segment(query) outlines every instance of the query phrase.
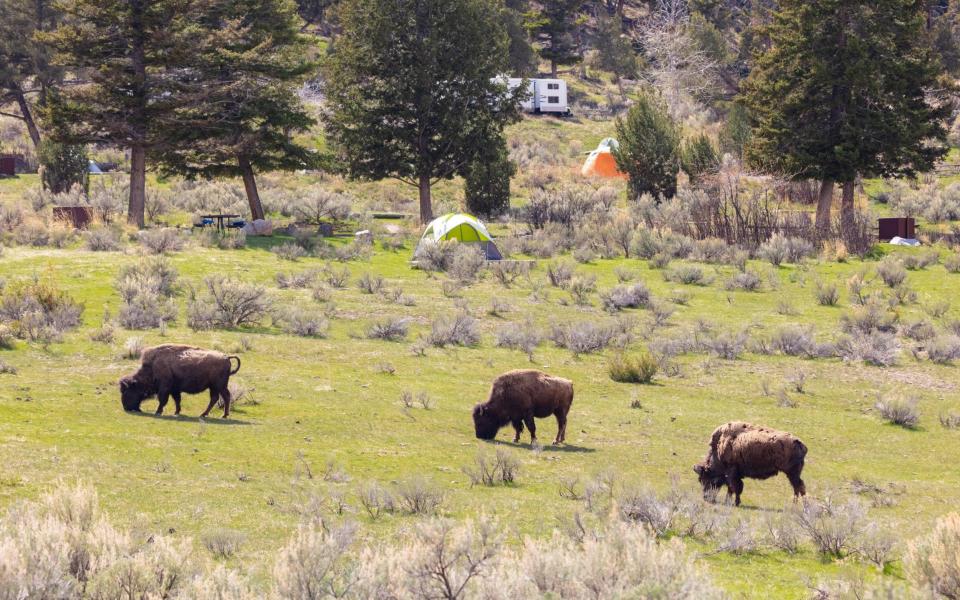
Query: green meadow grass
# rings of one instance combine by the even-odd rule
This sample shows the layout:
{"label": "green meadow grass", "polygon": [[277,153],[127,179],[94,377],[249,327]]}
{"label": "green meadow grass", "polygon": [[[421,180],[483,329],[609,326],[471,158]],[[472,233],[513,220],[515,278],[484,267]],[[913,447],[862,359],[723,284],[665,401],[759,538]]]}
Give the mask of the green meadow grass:
{"label": "green meadow grass", "polygon": [[[577,357],[546,342],[529,363],[524,353],[494,347],[494,332],[506,323],[530,320],[545,328],[554,323],[608,319],[595,293],[590,307],[575,307],[566,292],[547,287],[546,299],[534,300],[526,280],[504,289],[489,275],[449,299],[441,292],[441,278],[409,267],[411,245],[397,252],[377,249],[370,260],[350,263],[351,285],[332,294],[337,313],[327,339],[293,338],[272,326],[236,331],[193,332],[184,325],[185,292],[180,293],[180,318],[165,331],[119,331],[112,346],[89,341],[105,310],[115,314],[121,300],[112,285],[120,267],[141,260],[135,249],[115,253],[6,247],[0,259],[0,276],[9,281],[36,276],[52,280],[85,305],[83,326],[47,347],[18,341],[14,350],[0,350],[0,358],[19,372],[0,376],[0,506],[37,496],[59,481],[92,481],[113,520],[135,529],[198,537],[207,530],[226,527],[244,532],[249,539],[233,562],[259,577],[268,573],[273,555],[295,528],[298,507],[310,489],[340,490],[371,538],[390,536],[415,520],[401,515],[370,522],[354,498],[358,484],[371,479],[387,484],[423,474],[447,493],[443,513],[460,518],[483,512],[497,516],[517,542],[524,535],[545,536],[582,506],[557,494],[561,479],[613,470],[621,481],[666,490],[675,476],[684,488],[697,489],[692,465],[704,456],[711,431],[725,421],[742,419],[794,432],[810,447],[804,478],[814,499],[848,488],[852,477],[897,488],[893,506],[871,509],[871,517],[906,539],[929,530],[936,517],[952,510],[960,487],[960,432],[941,428],[937,413],[960,408],[958,368],[917,361],[904,351],[898,365],[889,368],[749,354],[733,362],[695,354],[681,358],[681,376],[658,375],[653,385],[618,384],[608,378],[605,354]],[[821,340],[836,338],[840,316],[850,308],[844,281],[867,264],[814,262],[777,268],[750,261],[765,281],[761,292],[726,291],[722,285],[733,269],[702,265],[715,279],[708,287],[668,283],[644,261],[622,259],[577,266],[581,272],[595,274],[599,291],[616,285],[615,267],[630,266],[661,300],[681,286],[692,294],[688,306],[679,306],[667,327],[656,330],[649,338],[676,335],[700,319],[724,329],[750,329],[755,336],[792,323],[813,324]],[[484,399],[492,379],[504,370],[534,367],[574,380],[575,392],[566,445],[531,451],[527,432],[515,448],[509,431],[501,431],[498,443],[513,449],[523,462],[518,484],[507,487],[472,487],[461,469],[493,445],[474,439],[470,409]],[[229,421],[196,419],[207,403],[206,395],[184,397],[184,417],[162,417],[126,415],[120,408],[117,378],[138,368],[136,361],[119,358],[125,340],[140,335],[146,343],[183,342],[238,353],[242,337],[251,344],[236,378],[257,402],[235,408]],[[794,556],[766,550],[744,556],[715,553],[710,543],[689,544],[733,598],[806,598],[806,582],[864,572],[869,580],[880,575],[854,561],[822,562],[809,547]],[[247,250],[221,251],[193,247],[170,256],[183,285],[200,286],[205,275],[223,274],[275,288],[275,274],[321,267],[321,260],[282,261],[266,248],[280,240],[253,240]],[[419,357],[410,348],[438,315],[454,314],[463,303],[479,318],[484,338],[477,348],[430,348]],[[899,308],[902,319],[918,318],[930,302],[947,299],[955,304],[937,326],[960,316],[960,278],[937,265],[909,274],[908,285],[919,293],[919,303]],[[747,482],[740,513],[754,518],[784,509],[793,495],[784,477]],[[885,424],[872,409],[878,393],[920,396],[921,427],[910,431]],[[365,272],[384,277],[389,288],[400,287],[417,302],[408,308],[361,292],[354,283]],[[407,342],[366,340],[368,325],[385,316],[409,317],[412,331]],[[790,393],[798,407],[782,408],[761,389],[779,390],[798,369],[808,374],[805,393]],[[836,281],[844,291],[839,307],[818,306],[814,298],[815,281]],[[315,305],[308,290],[271,290],[277,304]],[[402,391],[429,393],[435,407],[403,409]],[[324,482],[322,474],[331,460],[351,477],[347,482]],[[540,420],[537,434],[547,444],[556,433],[555,421]],[[485,312],[495,297],[513,308],[498,318]],[[628,310],[643,330],[650,318],[648,310]],[[787,298],[797,314],[781,315],[776,307]],[[641,351],[649,340],[637,339],[630,351]],[[546,279],[542,262],[531,279]]]}

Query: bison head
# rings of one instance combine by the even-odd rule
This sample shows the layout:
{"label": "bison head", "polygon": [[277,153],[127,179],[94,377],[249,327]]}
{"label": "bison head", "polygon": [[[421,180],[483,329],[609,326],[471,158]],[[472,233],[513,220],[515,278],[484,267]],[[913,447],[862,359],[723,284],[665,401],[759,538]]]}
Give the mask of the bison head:
{"label": "bison head", "polygon": [[141,402],[150,396],[152,392],[149,386],[145,384],[134,376],[126,376],[121,379],[119,383],[121,395],[121,402],[124,410],[128,412],[140,412],[140,406]]}
{"label": "bison head", "polygon": [[477,404],[473,410],[473,418],[475,426],[476,437],[480,439],[490,440],[494,439],[501,426],[499,421],[484,404]]}
{"label": "bison head", "polygon": [[697,473],[699,481],[703,488],[704,498],[712,497],[710,492],[714,492],[725,484],[726,480],[724,474],[715,468],[713,464],[706,461],[693,466],[694,472]]}

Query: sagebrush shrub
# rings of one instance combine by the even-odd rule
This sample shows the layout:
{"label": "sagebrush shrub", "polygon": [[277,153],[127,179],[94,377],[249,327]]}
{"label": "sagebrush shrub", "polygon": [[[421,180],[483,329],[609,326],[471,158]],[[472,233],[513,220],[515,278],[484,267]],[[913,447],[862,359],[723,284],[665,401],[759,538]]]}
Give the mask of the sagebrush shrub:
{"label": "sagebrush shrub", "polygon": [[182,250],[186,244],[186,239],[177,229],[169,228],[161,228],[163,229],[145,230],[140,232],[139,239],[141,246],[149,252],[155,254],[165,254]]}
{"label": "sagebrush shrub", "polygon": [[906,574],[920,588],[930,590],[945,598],[960,598],[960,513],[952,512],[939,519],[931,533],[920,537],[909,543],[904,561]]}
{"label": "sagebrush shrub", "polygon": [[316,337],[321,338],[326,337],[329,330],[329,321],[323,314],[309,309],[296,306],[290,306],[280,311],[277,320],[280,327],[285,333],[302,337]]}
{"label": "sagebrush shrub", "polygon": [[657,360],[649,352],[632,357],[622,354],[618,354],[610,358],[608,362],[608,371],[610,378],[614,381],[624,383],[634,383],[647,384],[651,383],[657,372],[659,366]]}
{"label": "sagebrush shrub", "polygon": [[495,344],[499,347],[508,348],[522,351],[527,354],[528,358],[532,361],[534,351],[540,346],[544,339],[544,335],[530,320],[523,323],[509,323],[498,329],[495,335]]}
{"label": "sagebrush shrub", "polygon": [[122,299],[122,305],[117,314],[117,321],[126,329],[147,329],[161,326],[176,319],[178,308],[174,299],[177,289],[177,272],[166,257],[159,256],[143,260],[136,264],[122,267],[114,284]]}
{"label": "sagebrush shrub", "polygon": [[906,280],[907,276],[906,270],[902,261],[893,257],[888,257],[879,262],[876,268],[877,275],[881,278],[886,285],[892,288],[899,286]]}
{"label": "sagebrush shrub", "polygon": [[89,229],[84,235],[84,241],[87,249],[95,252],[116,251],[121,250],[122,244],[119,233],[115,230],[111,228],[102,226]]}
{"label": "sagebrush shrub", "polygon": [[855,499],[840,505],[828,497],[824,502],[809,501],[794,511],[794,517],[798,526],[807,536],[821,554],[838,558],[855,549],[855,543],[866,524],[865,508]]}
{"label": "sagebrush shrub", "polygon": [[926,350],[928,359],[939,364],[950,364],[954,361],[960,359],[960,337],[953,335],[936,337],[927,343]]}
{"label": "sagebrush shrub", "polygon": [[610,312],[617,312],[626,308],[645,308],[649,306],[651,299],[651,294],[646,284],[642,282],[629,285],[619,285],[607,292],[600,294],[604,309]]}
{"label": "sagebrush shrub", "polygon": [[488,454],[481,451],[477,454],[473,465],[465,466],[462,470],[468,477],[473,485],[495,486],[515,483],[520,469],[520,461],[515,454],[503,448],[498,448],[492,457]]}
{"label": "sagebrush shrub", "polygon": [[201,535],[201,541],[206,549],[216,558],[224,559],[233,557],[239,551],[246,539],[246,535],[241,532],[232,529],[224,528],[218,528],[206,532]]}
{"label": "sagebrush shrub", "polygon": [[918,400],[915,398],[906,398],[894,397],[896,398],[882,399],[878,400],[875,407],[882,417],[890,423],[907,428],[914,428],[919,424],[920,418],[920,412],[918,406]]}
{"label": "sagebrush shrub", "polygon": [[399,317],[388,317],[388,318],[377,321],[368,330],[367,336],[372,339],[380,339],[390,341],[399,341],[405,339],[408,333],[409,328],[407,319]]}
{"label": "sagebrush shrub", "polygon": [[0,325],[5,325],[14,337],[31,341],[49,342],[59,340],[65,332],[79,326],[84,306],[67,293],[59,288],[54,282],[35,277],[30,279],[15,281],[0,288]]}
{"label": "sagebrush shrub", "polygon": [[469,347],[478,345],[480,341],[480,334],[478,320],[463,311],[451,317],[440,317],[434,320],[431,325],[431,331],[428,337],[429,343],[440,348],[449,345],[456,345]]}
{"label": "sagebrush shrub", "polygon": [[375,294],[380,292],[383,288],[385,283],[382,277],[373,275],[370,273],[365,273],[357,280],[357,286],[362,293],[367,294]]}
{"label": "sagebrush shrub", "polygon": [[817,282],[815,294],[818,304],[825,306],[836,306],[839,301],[840,295],[836,284],[832,282],[827,283]]}
{"label": "sagebrush shrub", "polygon": [[266,290],[263,286],[243,282],[217,275],[205,278],[204,283],[207,293],[201,294],[192,289],[187,311],[187,325],[195,330],[257,326],[269,315],[271,303]]}
{"label": "sagebrush shrub", "polygon": [[552,286],[562,288],[566,288],[570,281],[573,277],[575,270],[573,265],[566,261],[555,261],[548,264],[546,269],[547,273],[547,278]]}
{"label": "sagebrush shrub", "polygon": [[760,289],[760,276],[752,271],[741,271],[723,283],[726,290],[742,290],[748,292],[754,292]]}
{"label": "sagebrush shrub", "polygon": [[891,366],[897,362],[900,352],[900,345],[896,338],[893,334],[874,330],[867,333],[855,331],[850,335],[843,337],[836,343],[836,353],[846,361],[865,363],[883,367]]}
{"label": "sagebrush shrub", "polygon": [[298,244],[290,242],[284,242],[284,243],[271,247],[270,251],[277,255],[281,259],[285,260],[296,261],[306,256],[308,251]]}

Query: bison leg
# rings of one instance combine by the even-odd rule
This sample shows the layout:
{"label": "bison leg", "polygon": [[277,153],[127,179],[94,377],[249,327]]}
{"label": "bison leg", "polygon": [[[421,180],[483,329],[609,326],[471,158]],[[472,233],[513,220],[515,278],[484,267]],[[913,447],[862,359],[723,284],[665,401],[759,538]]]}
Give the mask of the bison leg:
{"label": "bison leg", "polygon": [[534,417],[532,413],[525,416],[523,419],[524,422],[531,435],[531,444],[536,443],[536,427]]}
{"label": "bison leg", "polygon": [[523,419],[517,419],[512,421],[512,426],[514,427],[515,431],[514,443],[518,443],[521,435],[523,431]]}
{"label": "bison leg", "polygon": [[797,502],[798,498],[806,495],[805,485],[798,472],[793,472],[787,474],[789,480],[794,490],[794,502]]}
{"label": "bison leg", "polygon": [[162,415],[164,408],[168,401],[168,391],[164,388],[158,389],[158,406],[156,411],[156,415]]}
{"label": "bison leg", "polygon": [[204,412],[199,416],[206,417],[215,405],[219,397],[219,391],[215,388],[210,388],[210,402],[208,406]]}
{"label": "bison leg", "polygon": [[558,425],[558,432],[554,444],[559,444],[565,442],[566,417],[567,416],[558,412],[555,414]]}
{"label": "bison leg", "polygon": [[230,406],[232,398],[230,393],[227,387],[224,387],[220,393],[224,403],[224,409],[223,418],[227,418],[229,415]]}
{"label": "bison leg", "polygon": [[741,495],[743,491],[744,487],[743,480],[738,478],[734,480],[735,506],[740,506],[741,502]]}
{"label": "bison leg", "polygon": [[175,415],[180,415],[181,411],[181,391],[176,391],[171,393],[175,404]]}

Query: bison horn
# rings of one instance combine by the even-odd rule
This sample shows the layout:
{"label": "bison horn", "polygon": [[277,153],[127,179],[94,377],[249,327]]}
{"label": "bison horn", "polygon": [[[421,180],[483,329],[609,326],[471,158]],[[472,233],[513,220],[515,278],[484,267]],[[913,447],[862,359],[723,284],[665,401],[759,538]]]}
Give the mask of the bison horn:
{"label": "bison horn", "polygon": [[704,469],[703,465],[697,464],[698,465],[694,465],[693,469],[695,473],[699,475],[703,473]]}

